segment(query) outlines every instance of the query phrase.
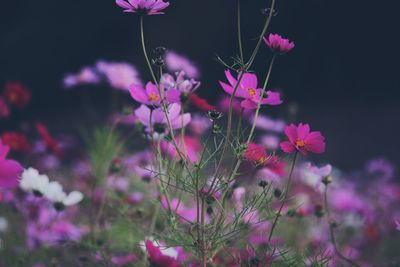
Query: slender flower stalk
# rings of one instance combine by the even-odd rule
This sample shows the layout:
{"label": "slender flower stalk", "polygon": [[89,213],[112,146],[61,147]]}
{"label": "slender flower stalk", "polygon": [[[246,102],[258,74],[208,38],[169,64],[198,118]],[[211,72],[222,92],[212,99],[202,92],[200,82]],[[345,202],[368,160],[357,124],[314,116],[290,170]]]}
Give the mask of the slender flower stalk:
{"label": "slender flower stalk", "polygon": [[331,216],[328,199],[328,189],[329,183],[323,183],[325,184],[324,195],[324,200],[325,208],[327,215],[329,226],[330,238],[336,254],[340,259],[354,267],[359,267],[360,265],[343,255],[340,251],[337,244],[335,234],[335,228],[337,227],[336,223],[331,217]]}
{"label": "slender flower stalk", "polygon": [[285,190],[281,205],[276,215],[272,226],[269,234],[267,243],[268,243],[269,246],[274,231],[276,227],[283,208],[287,201],[288,192],[289,192],[292,179],[293,173],[295,166],[297,158],[298,152],[296,152],[293,159],[292,164],[289,175],[287,184]]}
{"label": "slender flower stalk", "polygon": [[244,74],[250,69],[259,50],[264,36],[267,31],[270,24],[272,18],[276,0],[272,0],[271,6],[270,8],[270,12],[265,23],[261,34],[249,60],[245,65],[244,69],[240,72],[237,83],[234,89],[230,98],[229,105],[228,119],[226,135],[225,140],[221,154],[216,168],[214,174],[214,179],[210,188],[210,193],[212,190],[214,185],[219,174],[219,170],[221,166],[222,162],[228,146],[232,129],[233,105],[233,101]]}

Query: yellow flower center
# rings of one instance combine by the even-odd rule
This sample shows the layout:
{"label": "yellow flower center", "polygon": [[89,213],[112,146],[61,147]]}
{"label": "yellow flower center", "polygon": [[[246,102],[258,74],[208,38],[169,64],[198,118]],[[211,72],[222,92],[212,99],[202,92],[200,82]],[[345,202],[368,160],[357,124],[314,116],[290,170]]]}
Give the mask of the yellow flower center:
{"label": "yellow flower center", "polygon": [[148,96],[148,100],[151,101],[158,101],[159,99],[159,97],[157,93],[152,93]]}
{"label": "yellow flower center", "polygon": [[253,97],[255,96],[256,92],[256,90],[252,88],[248,88],[247,90],[250,96]]}
{"label": "yellow flower center", "polygon": [[300,139],[299,138],[296,142],[296,146],[299,148],[301,148],[305,146],[305,141]]}

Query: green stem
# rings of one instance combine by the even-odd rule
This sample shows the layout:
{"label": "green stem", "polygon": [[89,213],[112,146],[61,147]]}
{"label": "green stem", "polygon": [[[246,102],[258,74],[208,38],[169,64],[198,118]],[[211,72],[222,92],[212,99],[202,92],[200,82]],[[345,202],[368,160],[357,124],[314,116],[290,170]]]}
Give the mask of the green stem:
{"label": "green stem", "polygon": [[287,201],[287,197],[289,192],[293,174],[298,153],[298,151],[296,151],[294,157],[290,171],[288,180],[283,198],[282,202],[277,214],[276,214],[273,225],[272,224],[271,230],[269,234],[268,241],[267,240],[268,245],[269,245],[274,231],[276,227],[283,208]]}
{"label": "green stem", "polygon": [[336,226],[332,221],[330,213],[329,205],[328,200],[328,184],[326,184],[325,187],[324,196],[325,208],[327,213],[328,219],[329,227],[331,242],[334,248],[335,252],[340,259],[355,267],[359,267],[359,265],[355,262],[349,259],[342,254],[339,249],[337,244],[334,231]]}
{"label": "green stem", "polygon": [[237,15],[238,17],[237,22],[238,40],[239,50],[241,62],[245,61],[244,60],[243,48],[242,41],[241,24],[241,9],[240,0],[238,0],[237,3],[238,4],[237,9],[238,14]]}
{"label": "green stem", "polygon": [[141,43],[142,47],[145,58],[150,72],[153,80],[155,84],[158,84],[158,82],[156,78],[155,74],[150,61],[148,55],[146,48],[145,42],[144,31],[144,18],[142,15],[140,18],[140,25]]}

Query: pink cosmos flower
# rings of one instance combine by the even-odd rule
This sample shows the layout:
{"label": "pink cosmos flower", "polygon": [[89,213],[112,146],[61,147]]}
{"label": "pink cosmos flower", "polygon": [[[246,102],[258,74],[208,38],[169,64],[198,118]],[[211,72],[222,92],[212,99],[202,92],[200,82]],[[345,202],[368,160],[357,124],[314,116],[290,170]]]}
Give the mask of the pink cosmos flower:
{"label": "pink cosmos flower", "polygon": [[154,266],[161,267],[179,267],[180,265],[178,261],[174,258],[170,256],[163,254],[159,247],[155,246],[152,241],[146,239],[145,243],[147,252],[148,252],[149,260]]}
{"label": "pink cosmos flower", "polygon": [[[264,174],[268,169],[268,173],[275,175],[273,176],[281,177],[285,175],[285,170],[286,164],[280,160],[278,156],[274,155],[269,155],[263,145],[252,143],[250,143],[247,148],[245,155],[246,160],[251,162],[255,165],[264,167]],[[268,177],[262,177],[265,178],[270,178]]]}
{"label": "pink cosmos flower", "polygon": [[297,150],[301,152],[303,155],[307,155],[308,152],[319,154],[325,152],[325,139],[319,131],[310,132],[310,128],[308,124],[304,124],[300,123],[297,127],[293,124],[289,125],[291,126],[286,126],[285,131],[284,131],[289,140],[290,141],[285,141],[280,144],[282,150],[287,153],[292,153]]}
{"label": "pink cosmos flower", "polygon": [[17,187],[18,183],[18,180],[23,171],[23,169],[21,165],[17,162],[13,160],[7,160],[6,158],[9,151],[9,147],[5,145],[4,146],[0,140],[0,189],[3,188],[13,188]]}
{"label": "pink cosmos flower", "polygon": [[[245,99],[241,103],[241,107],[247,109],[256,109],[260,100],[262,89],[256,87],[258,86],[257,75],[249,73],[244,73],[240,83],[235,93],[235,96]],[[234,78],[229,70],[225,70],[225,75],[229,82],[229,84],[220,81],[220,84],[226,93],[232,95],[237,84],[237,80]],[[266,91],[266,97],[262,98],[261,104],[280,105],[282,101],[278,92]]]}
{"label": "pink cosmos flower", "polygon": [[169,6],[169,2],[165,2],[162,0],[116,0],[116,4],[124,9],[124,12],[133,13],[137,13],[141,15],[152,15],[165,14],[162,12],[161,11]]}
{"label": "pink cosmos flower", "polygon": [[[164,111],[159,108],[152,111],[151,109],[144,105],[142,105],[137,109],[136,109],[134,113],[139,121],[143,124],[146,128],[147,133],[150,133],[151,129],[153,129],[155,134],[160,134],[160,135],[168,133],[168,123]],[[169,120],[171,124],[172,129],[179,129],[186,126],[191,120],[191,115],[188,113],[181,115],[181,105],[176,103],[169,105],[167,113]]]}
{"label": "pink cosmos flower", "polygon": [[[199,154],[202,149],[202,146],[198,138],[193,137],[185,135],[183,139],[184,146],[182,143],[182,139],[181,135],[177,135],[176,137],[175,135],[175,141],[177,144],[182,155],[186,155],[189,161],[192,162],[196,162],[198,159]],[[174,145],[170,142],[163,141],[161,144],[161,148],[162,150],[167,152],[170,157],[180,159],[179,155],[176,150]]]}
{"label": "pink cosmos flower", "polygon": [[[149,81],[144,89],[142,86],[136,84],[132,84],[129,89],[132,98],[141,104],[159,106],[161,103],[161,97],[158,89],[156,85]],[[171,103],[180,103],[180,92],[176,89],[170,89],[165,92],[164,86],[161,86],[160,89],[165,95],[166,102]]]}
{"label": "pink cosmos flower", "polygon": [[282,54],[280,55],[285,54],[292,50],[295,46],[295,44],[287,39],[286,39],[281,36],[277,34],[270,34],[268,38],[263,37],[264,41],[271,50],[275,53]]}

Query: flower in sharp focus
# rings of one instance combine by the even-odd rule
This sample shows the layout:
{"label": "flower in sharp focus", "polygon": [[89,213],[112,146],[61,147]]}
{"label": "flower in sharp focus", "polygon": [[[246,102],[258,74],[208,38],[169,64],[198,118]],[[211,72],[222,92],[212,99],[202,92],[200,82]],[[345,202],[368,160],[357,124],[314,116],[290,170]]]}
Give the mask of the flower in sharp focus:
{"label": "flower in sharp focus", "polygon": [[319,131],[310,132],[310,128],[308,124],[304,124],[300,123],[297,127],[293,124],[286,126],[285,131],[285,135],[288,137],[289,141],[285,141],[280,144],[282,150],[287,153],[292,153],[297,150],[301,152],[303,155],[307,155],[308,151],[317,154],[322,154],[325,150],[325,139]]}
{"label": "flower in sharp focus", "polygon": [[19,185],[22,190],[26,192],[32,192],[36,195],[38,196],[42,196],[44,194],[45,190],[49,183],[49,179],[47,175],[40,175],[38,171],[39,170],[37,170],[33,168],[29,168],[25,170],[24,170],[22,174],[20,183]]}
{"label": "flower in sharp focus", "polygon": [[[148,82],[145,88],[139,85],[133,84],[130,87],[129,91],[132,98],[139,103],[147,105],[160,106],[162,99],[159,91],[157,85],[153,84],[152,82]],[[164,86],[160,85],[160,90],[162,94],[165,94],[165,101],[168,103],[180,103],[180,92],[176,89],[170,89],[165,91]]]}
{"label": "flower in sharp focus", "polygon": [[285,54],[291,51],[295,46],[295,44],[288,39],[286,39],[281,36],[277,34],[270,34],[268,38],[264,37],[263,38],[263,39],[266,44],[274,53],[281,54]]}
{"label": "flower in sharp focus", "polygon": [[178,267],[180,266],[177,260],[174,258],[163,253],[162,252],[159,247],[155,246],[153,242],[149,240],[146,240],[145,244],[149,259],[150,263],[154,266],[161,267]]}
{"label": "flower in sharp focus", "polygon": [[[146,132],[150,134],[153,130],[153,134],[160,136],[165,135],[168,131],[168,121],[164,111],[160,108],[153,110],[153,111],[145,105],[141,105],[134,113],[137,118],[146,128]],[[169,105],[167,111],[169,121],[171,124],[172,129],[179,129],[186,126],[191,120],[191,116],[188,112],[181,115],[181,105],[176,103]]]}
{"label": "flower in sharp focus", "polygon": [[280,93],[271,91],[266,91],[263,97],[261,96],[263,89],[257,88],[258,86],[257,76],[255,74],[247,73],[241,74],[243,75],[239,85],[237,86],[238,81],[234,78],[229,70],[225,70],[225,74],[229,84],[220,81],[221,86],[225,92],[231,95],[233,94],[236,87],[237,88],[234,96],[245,99],[241,103],[241,107],[247,109],[256,109],[261,97],[262,97],[261,104],[275,105],[279,105],[283,102],[280,98]]}
{"label": "flower in sharp focus", "polygon": [[11,105],[13,105],[21,109],[23,109],[29,102],[31,98],[31,94],[30,92],[22,83],[18,82],[7,82],[5,85],[4,96],[5,100]]}
{"label": "flower in sharp focus", "polygon": [[169,6],[169,2],[165,2],[162,0],[116,0],[116,4],[124,9],[124,12],[133,13],[137,13],[141,15],[152,15],[165,14],[162,12],[160,12]]}
{"label": "flower in sharp focus", "polygon": [[22,166],[16,161],[7,159],[6,158],[9,151],[9,147],[5,145],[3,145],[0,140],[0,189],[3,188],[13,188],[17,186],[18,184],[18,180],[23,170]]}

